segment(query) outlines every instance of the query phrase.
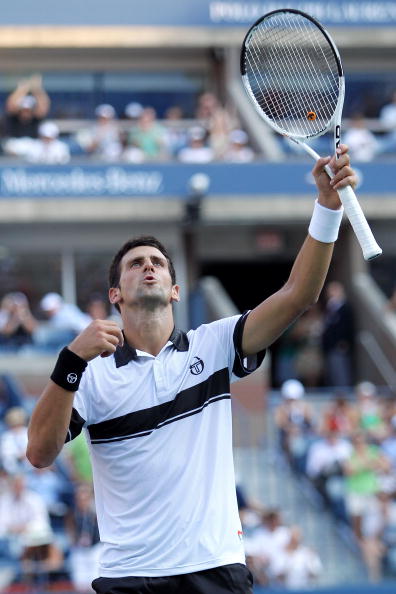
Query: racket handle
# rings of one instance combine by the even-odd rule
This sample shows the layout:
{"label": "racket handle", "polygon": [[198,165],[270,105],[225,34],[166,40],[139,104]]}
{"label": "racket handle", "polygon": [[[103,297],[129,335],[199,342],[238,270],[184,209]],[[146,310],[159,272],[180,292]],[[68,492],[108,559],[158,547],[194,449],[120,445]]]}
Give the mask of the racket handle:
{"label": "racket handle", "polygon": [[[347,187],[337,190],[344,208],[346,214],[351,224],[362,250],[364,259],[368,261],[373,259],[382,254],[382,250],[377,243],[369,226],[365,216],[354,192],[351,186],[347,186]],[[335,175],[330,168],[326,165],[325,170],[332,179]]]}

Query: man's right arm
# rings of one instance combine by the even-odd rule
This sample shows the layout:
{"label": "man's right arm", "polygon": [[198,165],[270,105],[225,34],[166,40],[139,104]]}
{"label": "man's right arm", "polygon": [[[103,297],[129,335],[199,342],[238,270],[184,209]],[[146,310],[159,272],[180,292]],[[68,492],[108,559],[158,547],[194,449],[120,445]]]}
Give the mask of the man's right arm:
{"label": "man's right arm", "polygon": [[105,356],[114,352],[119,344],[123,344],[123,335],[121,330],[115,322],[108,320],[95,320],[75,338],[66,350],[66,355],[61,353],[54,371],[39,400],[31,416],[28,431],[28,438],[27,457],[33,466],[41,468],[51,465],[63,447],[69,427],[73,406],[75,392],[62,386],[62,361],[74,359],[73,365],[81,363],[80,372],[85,367],[86,363],[99,355]]}

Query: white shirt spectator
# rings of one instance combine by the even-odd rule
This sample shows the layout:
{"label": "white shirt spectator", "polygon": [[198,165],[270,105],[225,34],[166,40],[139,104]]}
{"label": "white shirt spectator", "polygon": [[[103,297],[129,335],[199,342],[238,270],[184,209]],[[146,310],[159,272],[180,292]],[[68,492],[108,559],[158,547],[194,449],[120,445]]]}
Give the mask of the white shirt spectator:
{"label": "white shirt spectator", "polygon": [[349,441],[338,436],[330,436],[324,439],[320,439],[312,444],[308,451],[306,471],[310,478],[316,478],[323,472],[330,470],[336,463],[342,463],[350,457],[352,450],[352,446]]}
{"label": "white shirt spectator", "polygon": [[205,138],[207,134],[206,130],[203,127],[195,126],[188,131],[188,137],[189,145],[179,151],[178,158],[182,163],[206,163],[211,162],[214,158],[214,153],[213,149],[205,144]]}
{"label": "white shirt spectator", "polygon": [[246,133],[242,130],[237,129],[232,131],[229,135],[229,142],[230,144],[224,155],[224,160],[229,162],[240,163],[245,163],[253,161],[255,156],[253,151],[248,145],[248,137]]}
{"label": "white shirt spectator", "polygon": [[40,303],[41,309],[46,312],[50,319],[51,326],[61,329],[69,329],[80,333],[91,321],[90,316],[81,311],[77,306],[73,304],[65,303],[60,295],[56,293],[47,293],[42,299]]}
{"label": "white shirt spectator", "polygon": [[344,141],[349,147],[349,151],[351,156],[355,161],[368,162],[372,160],[378,151],[379,145],[374,135],[370,130],[363,128],[351,128],[344,134]]}
{"label": "white shirt spectator", "polygon": [[26,457],[26,451],[28,440],[27,431],[27,416],[23,408],[19,407],[11,407],[4,418],[8,427],[2,434],[0,440],[0,462],[7,473],[14,474],[25,470],[30,465]]}
{"label": "white shirt spectator", "polygon": [[292,550],[285,549],[277,555],[272,557],[272,561],[270,570],[273,575],[281,579],[283,584],[290,589],[297,589],[309,587],[314,579],[318,577],[322,570],[322,563],[317,553],[305,546],[300,544],[296,549]]}
{"label": "white shirt spectator", "polygon": [[379,114],[379,118],[380,122],[385,130],[390,132],[396,130],[396,91],[391,102],[383,106]]}
{"label": "white shirt spectator", "polygon": [[69,162],[70,158],[70,153],[68,145],[64,142],[58,139],[59,130],[56,124],[52,122],[46,121],[39,126],[39,138],[34,140],[28,144],[25,155],[26,160],[32,163],[53,164],[64,164]]}
{"label": "white shirt spectator", "polygon": [[0,537],[5,538],[14,538],[21,548],[30,545],[34,539],[36,544],[40,544],[39,539],[42,541],[51,542],[53,536],[48,514],[45,503],[39,495],[25,488],[25,479],[20,475],[16,475],[11,480],[10,488],[0,494]]}

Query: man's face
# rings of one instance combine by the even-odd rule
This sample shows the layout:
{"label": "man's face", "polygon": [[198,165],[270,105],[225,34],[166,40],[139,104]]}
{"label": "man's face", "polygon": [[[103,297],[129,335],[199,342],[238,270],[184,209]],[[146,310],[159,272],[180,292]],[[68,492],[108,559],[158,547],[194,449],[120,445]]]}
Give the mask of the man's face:
{"label": "man's face", "polygon": [[109,292],[110,301],[114,304],[134,306],[142,306],[148,309],[153,310],[160,306],[165,307],[173,301],[179,301],[179,287],[172,284],[167,258],[154,246],[139,246],[127,252],[123,257],[120,264],[120,278],[119,287],[111,288]]}

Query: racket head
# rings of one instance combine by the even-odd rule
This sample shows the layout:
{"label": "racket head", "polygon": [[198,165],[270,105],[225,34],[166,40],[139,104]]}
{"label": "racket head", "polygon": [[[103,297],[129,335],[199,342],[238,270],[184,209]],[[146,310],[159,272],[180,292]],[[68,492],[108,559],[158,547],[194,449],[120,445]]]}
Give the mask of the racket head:
{"label": "racket head", "polygon": [[246,34],[241,48],[240,65],[243,84],[247,93],[261,117],[278,133],[300,142],[317,137],[327,132],[334,124],[336,119],[339,124],[344,98],[344,79],[341,61],[337,47],[329,34],[318,21],[309,15],[297,9],[278,9],[265,14],[252,25]]}

